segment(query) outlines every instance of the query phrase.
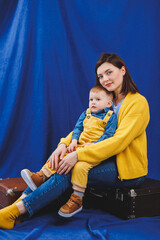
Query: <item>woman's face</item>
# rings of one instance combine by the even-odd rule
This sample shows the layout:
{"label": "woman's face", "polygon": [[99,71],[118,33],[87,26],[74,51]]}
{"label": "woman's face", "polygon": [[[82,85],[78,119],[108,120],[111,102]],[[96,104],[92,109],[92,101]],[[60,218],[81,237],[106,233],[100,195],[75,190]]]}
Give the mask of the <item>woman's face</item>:
{"label": "woman's face", "polygon": [[106,62],[104,63],[98,67],[97,71],[97,75],[99,79],[100,84],[109,91],[112,91],[116,93],[120,93],[122,86],[123,80],[123,76],[124,76],[126,71],[124,66],[120,69],[111,64],[111,63]]}

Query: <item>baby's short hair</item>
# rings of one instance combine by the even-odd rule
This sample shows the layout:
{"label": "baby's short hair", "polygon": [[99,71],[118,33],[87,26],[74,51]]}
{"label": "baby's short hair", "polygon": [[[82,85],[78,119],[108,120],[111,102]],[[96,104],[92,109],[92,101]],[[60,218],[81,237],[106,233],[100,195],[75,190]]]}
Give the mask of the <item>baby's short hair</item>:
{"label": "baby's short hair", "polygon": [[91,91],[96,92],[102,91],[106,92],[106,94],[110,96],[113,101],[114,94],[112,93],[114,92],[110,92],[102,86],[101,85],[97,85],[93,87],[90,89],[90,93]]}

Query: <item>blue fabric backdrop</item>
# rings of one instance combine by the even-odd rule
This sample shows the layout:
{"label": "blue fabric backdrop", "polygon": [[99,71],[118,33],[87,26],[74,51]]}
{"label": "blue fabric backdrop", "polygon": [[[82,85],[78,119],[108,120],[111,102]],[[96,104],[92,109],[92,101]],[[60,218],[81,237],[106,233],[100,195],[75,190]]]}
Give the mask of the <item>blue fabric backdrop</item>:
{"label": "blue fabric backdrop", "polygon": [[3,240],[66,240],[64,239],[71,240],[123,240],[159,240],[160,232],[160,218],[158,217],[133,219],[128,221],[119,219],[116,217],[103,212],[99,210],[84,210],[71,219],[62,219],[55,213],[46,214],[35,216],[34,219],[30,219],[20,224],[17,224],[15,228],[11,230],[5,231],[0,229],[0,239]]}
{"label": "blue fabric backdrop", "polygon": [[117,0],[30,0],[0,0],[0,177],[13,177],[20,176],[20,169],[28,168],[34,171],[40,168],[47,159],[58,143],[60,138],[66,136],[72,129],[81,112],[88,107],[88,91],[95,83],[94,65],[102,52],[114,52],[120,55],[126,63],[133,78],[143,95],[148,99],[151,113],[151,120],[147,130],[148,142],[149,176],[160,180],[160,133],[159,129],[160,115],[159,105],[160,101],[160,45],[160,33],[159,29],[160,15],[160,0],[136,0],[132,1],[128,0],[121,1]]}

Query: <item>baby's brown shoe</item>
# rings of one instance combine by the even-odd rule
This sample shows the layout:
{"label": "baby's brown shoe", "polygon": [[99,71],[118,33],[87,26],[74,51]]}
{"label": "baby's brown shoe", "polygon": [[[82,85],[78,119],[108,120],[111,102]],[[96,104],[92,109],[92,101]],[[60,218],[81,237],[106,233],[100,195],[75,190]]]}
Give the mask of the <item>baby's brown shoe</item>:
{"label": "baby's brown shoe", "polygon": [[21,172],[21,176],[26,183],[30,188],[33,191],[43,183],[45,182],[45,176],[42,170],[39,170],[41,171],[34,173],[35,172],[31,172],[27,169],[23,169]]}
{"label": "baby's brown shoe", "polygon": [[73,192],[70,198],[66,204],[61,207],[58,213],[60,216],[68,218],[71,217],[82,210],[83,206],[82,208],[82,198],[77,195],[74,193]]}

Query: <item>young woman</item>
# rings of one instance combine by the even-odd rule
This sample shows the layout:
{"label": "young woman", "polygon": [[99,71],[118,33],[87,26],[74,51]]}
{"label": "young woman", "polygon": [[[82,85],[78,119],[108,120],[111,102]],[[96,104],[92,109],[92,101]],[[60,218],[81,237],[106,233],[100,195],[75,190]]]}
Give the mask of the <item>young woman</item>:
{"label": "young woman", "polygon": [[[146,129],[150,118],[148,102],[139,92],[129,73],[126,65],[122,59],[115,54],[104,53],[99,59],[96,65],[95,69],[97,77],[97,85],[101,85],[109,91],[114,92],[114,102],[113,107],[118,119],[118,125],[114,136],[98,143],[80,148],[64,157],[71,139],[72,133],[65,138],[62,138],[59,145],[48,160],[51,168],[58,170],[55,174],[34,191],[32,193],[31,189],[27,188],[20,199],[15,203],[1,210],[0,211],[0,228],[9,229],[13,228],[18,217],[27,212],[31,216],[38,211],[62,195],[63,193],[72,188],[70,171],[77,161],[95,162],[99,161],[103,163],[90,170],[88,178],[88,187],[101,188],[101,189],[109,187],[134,187],[139,185],[143,182],[148,171],[147,148]],[[72,206],[72,201],[68,204]]]}

